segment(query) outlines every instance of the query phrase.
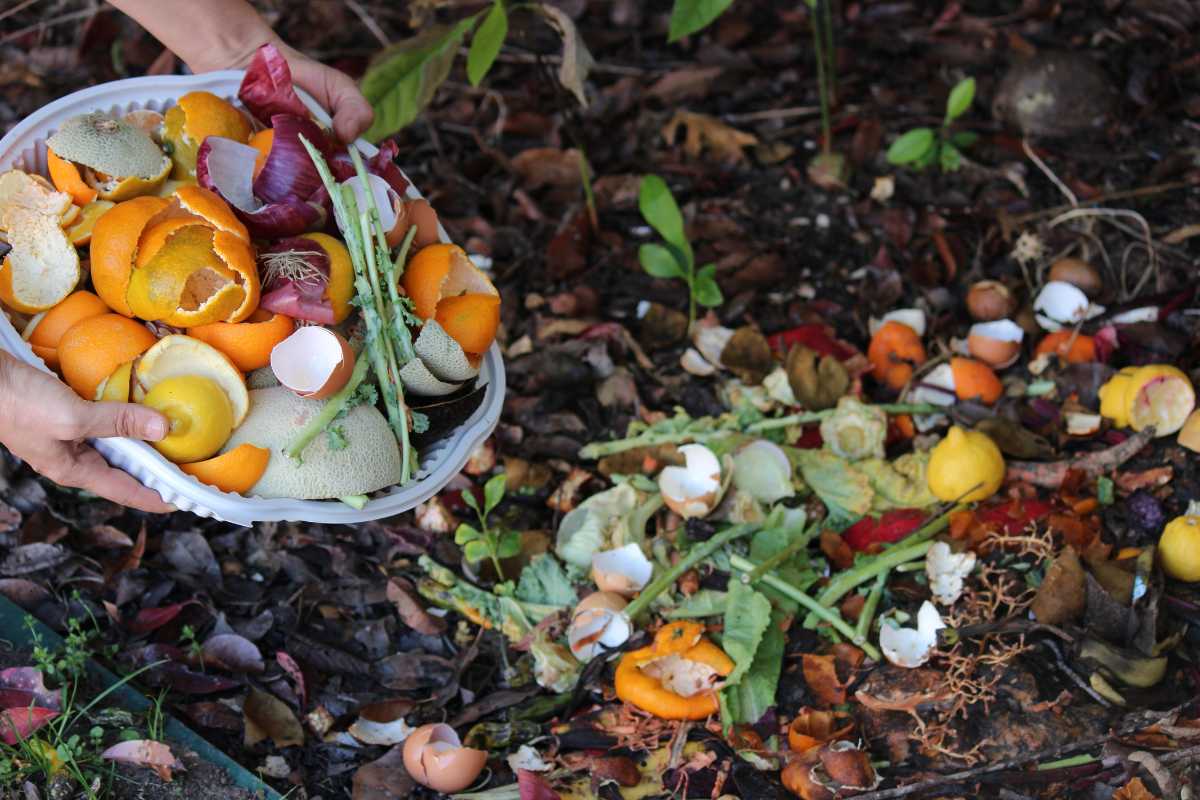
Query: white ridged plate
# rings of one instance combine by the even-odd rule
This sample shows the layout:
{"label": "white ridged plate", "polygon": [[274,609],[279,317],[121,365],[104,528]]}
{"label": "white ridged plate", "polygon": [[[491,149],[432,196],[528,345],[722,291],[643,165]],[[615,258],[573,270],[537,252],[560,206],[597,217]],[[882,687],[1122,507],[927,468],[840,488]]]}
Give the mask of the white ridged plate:
{"label": "white ridged plate", "polygon": [[[462,469],[473,450],[491,434],[499,420],[505,392],[505,374],[499,347],[494,343],[482,361],[479,381],[487,384],[482,404],[467,421],[421,452],[419,468],[413,481],[380,493],[359,511],[339,502],[251,498],[219,491],[185,474],[144,442],[122,438],[99,439],[93,443],[110,464],[129,473],[180,510],[245,526],[257,521],[298,521],[348,524],[383,518],[407,511],[433,496]],[[186,92],[204,90],[234,101],[243,73],[239,71],[222,71],[199,75],[139,77],[94,86],[60,98],[27,117],[0,140],[0,172],[14,167],[46,175],[45,141],[67,118],[94,110],[117,114],[139,109],[165,110]],[[0,348],[43,371],[50,371],[4,315],[0,315]],[[317,120],[328,126],[330,117],[303,91],[298,92]],[[355,145],[368,158],[378,151],[361,139]],[[408,196],[422,197],[409,181]],[[450,241],[442,229],[442,241]]]}

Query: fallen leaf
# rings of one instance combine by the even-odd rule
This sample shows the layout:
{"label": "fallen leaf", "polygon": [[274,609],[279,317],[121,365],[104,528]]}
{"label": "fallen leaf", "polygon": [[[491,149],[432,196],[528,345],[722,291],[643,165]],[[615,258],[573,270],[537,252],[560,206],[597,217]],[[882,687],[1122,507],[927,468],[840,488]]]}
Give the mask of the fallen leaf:
{"label": "fallen leaf", "polygon": [[415,790],[416,784],[404,768],[403,747],[398,745],[390,749],[381,757],[358,768],[354,775],[352,795],[353,800],[400,800],[410,797]]}
{"label": "fallen leaf", "polygon": [[14,667],[0,671],[0,708],[10,708],[35,706],[56,711],[61,710],[60,689],[50,690],[44,684],[44,677],[41,671],[32,667]]}
{"label": "fallen leaf", "polygon": [[407,626],[420,633],[433,636],[439,635],[446,630],[446,623],[444,619],[431,615],[419,602],[409,588],[403,585],[396,579],[391,579],[386,586],[387,598],[396,608],[401,619]]}
{"label": "fallen leaf", "polygon": [[202,701],[178,707],[194,722],[202,727],[236,732],[242,728],[242,717],[233,709],[221,702],[209,701]]}
{"label": "fallen leaf", "polygon": [[1112,800],[1157,800],[1159,798],[1148,790],[1140,778],[1134,777],[1126,784],[1115,792],[1112,796]]}
{"label": "fallen leaf", "polygon": [[573,148],[564,150],[552,147],[539,147],[524,150],[512,158],[510,163],[528,190],[535,190],[544,186],[563,187],[578,187],[582,179],[580,150]]}
{"label": "fallen leaf", "polygon": [[574,95],[582,107],[587,108],[588,104],[584,84],[595,61],[570,17],[561,9],[546,3],[541,3],[535,8],[545,16],[550,24],[557,29],[563,42],[562,60],[558,73],[559,82]]}
{"label": "fallen leaf", "polygon": [[1058,625],[1076,618],[1083,613],[1087,603],[1086,579],[1082,565],[1074,548],[1067,546],[1050,565],[1033,601],[1032,610],[1038,622],[1051,625]]}
{"label": "fallen leaf", "polygon": [[172,780],[172,769],[181,769],[182,765],[176,758],[168,746],[160,742],[145,739],[123,741],[105,750],[101,755],[102,759],[151,768],[165,783]]}
{"label": "fallen leaf", "polygon": [[50,592],[42,586],[29,580],[21,578],[0,579],[0,594],[27,611],[31,611],[44,602],[51,598]]}
{"label": "fallen leaf", "polygon": [[680,125],[685,129],[684,151],[692,158],[699,158],[706,149],[719,160],[728,163],[740,163],[746,158],[742,148],[758,144],[758,140],[754,135],[740,131],[711,116],[681,110],[677,110],[661,131],[667,145],[674,143]]}
{"label": "fallen leaf", "polygon": [[519,800],[560,800],[561,796],[558,792],[554,791],[546,779],[534,772],[521,768],[517,773]]}
{"label": "fallen leaf", "polygon": [[35,707],[7,708],[0,712],[0,740],[10,746],[16,746],[20,740],[28,738],[31,733],[42,727],[58,716],[59,712],[54,710]]}
{"label": "fallen leaf", "polygon": [[303,729],[292,710],[282,701],[267,692],[252,688],[246,698],[243,709],[245,720],[245,728],[244,739],[246,747],[251,747],[268,738],[272,739],[278,748],[302,745],[304,741]]}
{"label": "fallen leaf", "polygon": [[42,542],[35,542],[14,547],[0,563],[0,575],[7,576],[25,575],[33,573],[60,565],[68,559],[69,555],[61,546]]}
{"label": "fallen leaf", "polygon": [[278,664],[292,679],[295,685],[295,692],[300,701],[301,709],[307,705],[306,698],[306,683],[302,670],[292,657],[286,651],[278,651],[275,656]]}
{"label": "fallen leaf", "polygon": [[237,634],[228,633],[211,636],[203,644],[202,651],[205,662],[213,662],[214,665],[232,672],[262,672],[265,667],[262,655],[257,647],[247,639]]}
{"label": "fallen leaf", "polygon": [[694,66],[670,71],[661,77],[646,90],[646,95],[661,100],[666,106],[673,106],[685,100],[706,97],[711,89],[713,81],[723,73],[724,68],[720,66],[710,66],[702,67]]}
{"label": "fallen leaf", "polygon": [[146,608],[139,610],[134,619],[126,626],[131,633],[138,635],[153,631],[165,625],[175,619],[186,605],[192,601],[154,608]]}
{"label": "fallen leaf", "polygon": [[804,653],[802,660],[802,671],[806,682],[820,704],[824,706],[835,706],[844,703],[846,699],[846,685],[838,677],[836,667],[836,658],[832,655],[819,655]]}
{"label": "fallen leaf", "polygon": [[169,531],[163,536],[162,553],[174,568],[185,575],[195,577],[203,586],[219,586],[222,581],[220,568],[206,538],[197,531]]}

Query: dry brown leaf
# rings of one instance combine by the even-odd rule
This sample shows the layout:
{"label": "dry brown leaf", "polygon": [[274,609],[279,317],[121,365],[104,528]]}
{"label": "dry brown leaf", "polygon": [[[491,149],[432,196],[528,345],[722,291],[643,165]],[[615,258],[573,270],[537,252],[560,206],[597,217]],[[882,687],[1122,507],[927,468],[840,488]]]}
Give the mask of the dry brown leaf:
{"label": "dry brown leaf", "polygon": [[1082,565],[1074,548],[1068,546],[1055,560],[1048,569],[1032,604],[1032,610],[1038,622],[1051,625],[1058,625],[1076,618],[1084,611],[1086,604],[1086,580]]}
{"label": "dry brown leaf", "polygon": [[267,692],[256,689],[251,689],[244,702],[245,731],[244,735],[245,747],[251,747],[268,738],[272,739],[278,748],[304,744],[304,735],[300,723],[290,708],[282,701]]}
{"label": "dry brown leaf", "polygon": [[429,614],[406,585],[407,581],[401,582],[402,579],[393,579],[388,582],[386,591],[388,600],[395,606],[401,619],[407,626],[420,633],[433,636],[439,635],[445,631],[446,623],[444,619]]}
{"label": "dry brown leaf", "polygon": [[684,150],[690,157],[697,158],[706,150],[720,160],[729,163],[741,163],[745,158],[743,148],[759,144],[757,138],[753,135],[736,129],[714,117],[678,109],[661,131],[668,146],[674,142],[679,128],[683,126],[685,130]]}
{"label": "dry brown leaf", "polygon": [[825,707],[839,705],[846,701],[846,686],[837,675],[835,655],[818,655],[805,653],[802,660],[802,671],[805,680],[819,704]]}
{"label": "dry brown leaf", "polygon": [[580,168],[581,160],[580,150],[574,148],[565,150],[552,147],[539,147],[524,150],[512,158],[510,163],[528,190],[535,190],[543,186],[566,187],[580,186],[582,174]]}
{"label": "dry brown leaf", "polygon": [[1134,777],[1127,784],[1116,791],[1112,796],[1112,800],[1158,800],[1158,797],[1147,789],[1139,777]]}
{"label": "dry brown leaf", "polygon": [[707,96],[715,79],[721,75],[724,70],[722,66],[710,66],[706,67],[688,67],[668,72],[647,89],[647,96],[658,98],[667,105],[674,105],[682,101]]}

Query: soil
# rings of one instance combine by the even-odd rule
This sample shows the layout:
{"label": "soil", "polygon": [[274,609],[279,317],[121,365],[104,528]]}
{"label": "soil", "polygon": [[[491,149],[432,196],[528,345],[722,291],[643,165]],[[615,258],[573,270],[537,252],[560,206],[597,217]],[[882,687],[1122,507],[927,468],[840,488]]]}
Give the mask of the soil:
{"label": "soil", "polygon": [[251,800],[255,795],[236,786],[231,777],[226,771],[174,743],[169,744],[186,769],[174,772],[171,782],[163,781],[147,769],[129,765],[118,766],[118,776],[113,784],[111,796],[113,800]]}

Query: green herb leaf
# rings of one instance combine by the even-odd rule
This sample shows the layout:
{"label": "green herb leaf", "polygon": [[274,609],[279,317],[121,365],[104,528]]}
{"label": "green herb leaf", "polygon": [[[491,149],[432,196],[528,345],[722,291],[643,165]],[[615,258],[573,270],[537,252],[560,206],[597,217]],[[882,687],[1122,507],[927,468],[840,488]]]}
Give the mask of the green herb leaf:
{"label": "green herb leaf", "polygon": [[676,619],[699,618],[723,614],[727,606],[727,593],[722,591],[707,589],[702,589],[687,597],[676,607],[663,614],[668,619]]}
{"label": "green herb leaf", "polygon": [[782,661],[785,645],[785,637],[781,628],[783,616],[777,609],[771,615],[750,667],[737,684],[722,690],[721,695],[727,718],[733,723],[753,724],[759,721],[769,708],[775,704],[775,698],[782,666]]}
{"label": "green herb leaf", "polygon": [[668,42],[674,42],[684,37],[700,31],[709,25],[731,5],[733,0],[675,0],[670,20]]}
{"label": "green herb leaf", "polygon": [[337,425],[332,425],[326,429],[327,446],[330,451],[338,451],[346,449],[349,443],[345,435],[344,427]]}
{"label": "green herb leaf", "polygon": [[675,255],[665,246],[652,243],[647,243],[640,246],[638,252],[639,261],[647,274],[657,278],[682,278],[685,274]]}
{"label": "green herb leaf", "polygon": [[480,509],[473,490],[468,489],[461,492],[461,496],[464,503],[478,513],[480,513]]}
{"label": "green herb leaf", "polygon": [[[693,293],[696,301],[700,306],[711,307],[720,306],[723,302],[723,295],[718,285],[711,274],[705,274],[703,269],[696,277],[693,289]],[[715,265],[709,265],[715,272]]]}
{"label": "green herb leaf", "polygon": [[494,0],[494,3],[473,37],[468,54],[467,63],[467,72],[470,83],[477,87],[490,70],[506,38],[508,29],[508,19],[503,0]]}
{"label": "green herb leaf", "polygon": [[472,15],[451,26],[438,26],[387,48],[375,58],[362,78],[360,89],[375,111],[374,122],[364,136],[372,141],[377,141],[402,129],[412,122],[431,101],[437,89],[448,77],[458,46],[475,23],[477,15]]}
{"label": "green herb leaf", "polygon": [[507,478],[505,472],[494,476],[487,481],[484,488],[484,497],[485,501],[484,510],[485,515],[491,512],[503,499],[505,495]]}
{"label": "green herb leaf", "polygon": [[515,593],[517,599],[525,602],[548,605],[573,606],[578,600],[573,586],[559,562],[551,554],[541,554],[534,557],[521,573]]}
{"label": "green herb leaf", "polygon": [[480,563],[490,557],[489,549],[483,540],[475,540],[467,543],[463,549],[464,558],[471,563]]}
{"label": "green herb leaf", "polygon": [[945,120],[946,125],[966,112],[972,104],[974,98],[976,83],[974,78],[966,78],[958,83],[951,91],[947,100]]}
{"label": "green herb leaf", "polygon": [[514,531],[505,531],[499,538],[496,550],[497,557],[501,559],[505,559],[513,557],[517,555],[521,552],[521,542],[520,535]]}
{"label": "green herb leaf", "polygon": [[734,661],[734,669],[726,678],[726,685],[735,686],[749,670],[771,619],[771,605],[768,599],[743,582],[739,576],[732,575],[727,584],[727,604],[724,617],[722,648]]}
{"label": "green herb leaf", "polygon": [[461,546],[470,542],[475,541],[481,538],[481,533],[471,525],[462,522],[456,530],[454,540],[456,544]]}
{"label": "green herb leaf", "polygon": [[935,134],[932,128],[925,127],[910,130],[894,141],[888,150],[886,155],[888,162],[894,165],[904,165],[918,161],[933,149],[935,142]]}
{"label": "green herb leaf", "polygon": [[641,182],[639,192],[639,209],[645,221],[655,229],[666,241],[686,254],[690,254],[690,248],[685,236],[682,214],[669,188],[663,179],[656,175],[646,175]]}
{"label": "green herb leaf", "polygon": [[961,152],[952,144],[948,142],[943,144],[940,150],[939,157],[941,169],[945,172],[952,172],[956,171],[961,167],[962,159]]}
{"label": "green herb leaf", "polygon": [[972,131],[959,131],[951,136],[950,141],[953,145],[961,149],[965,149],[974,145],[979,140],[979,134]]}
{"label": "green herb leaf", "polygon": [[794,459],[798,464],[804,481],[828,507],[831,522],[838,520],[848,521],[858,519],[870,509],[875,493],[866,474],[856,469],[847,461],[831,453],[820,450],[793,450]]}

